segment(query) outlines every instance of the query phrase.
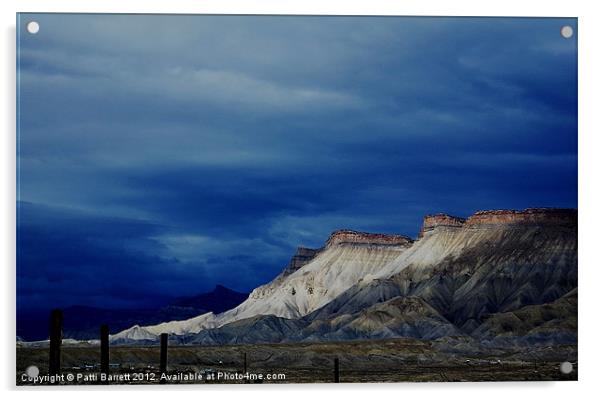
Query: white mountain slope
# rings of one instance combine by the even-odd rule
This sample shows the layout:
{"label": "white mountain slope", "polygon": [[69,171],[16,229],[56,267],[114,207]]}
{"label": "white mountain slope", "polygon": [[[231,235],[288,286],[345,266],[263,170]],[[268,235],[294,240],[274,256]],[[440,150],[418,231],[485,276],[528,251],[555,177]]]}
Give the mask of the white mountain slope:
{"label": "white mountain slope", "polygon": [[187,320],[167,322],[155,325],[142,327],[137,325],[113,335],[110,338],[113,343],[126,342],[130,340],[138,341],[149,340],[154,340],[162,333],[167,333],[179,335],[198,333],[202,330],[213,328],[220,326],[216,322],[216,316],[211,312],[209,312]]}
{"label": "white mountain slope", "polygon": [[373,275],[404,253],[412,244],[412,240],[403,236],[362,233],[346,230],[342,230],[332,233],[324,248],[317,253],[309,262],[292,273],[287,269],[270,283],[257,288],[252,292],[247,300],[235,308],[218,315],[207,313],[188,320],[170,322],[152,326],[135,326],[110,337],[113,342],[123,342],[129,340],[152,340],[162,333],[181,335],[197,333],[202,330],[218,327],[234,321],[260,315],[273,315],[286,318],[296,318],[301,317],[323,306],[369,275]]}

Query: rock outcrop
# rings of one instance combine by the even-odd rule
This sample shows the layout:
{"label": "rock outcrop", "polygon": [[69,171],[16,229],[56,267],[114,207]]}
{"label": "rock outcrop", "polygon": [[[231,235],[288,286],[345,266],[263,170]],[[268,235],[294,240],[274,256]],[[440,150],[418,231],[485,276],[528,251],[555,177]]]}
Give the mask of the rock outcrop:
{"label": "rock outcrop", "polygon": [[293,273],[300,268],[308,263],[315,258],[322,249],[313,249],[301,246],[299,246],[285,269],[284,274],[288,275]]}
{"label": "rock outcrop", "polygon": [[422,238],[426,232],[432,231],[439,228],[483,227],[501,225],[577,225],[577,210],[564,208],[529,208],[522,210],[496,210],[478,211],[466,219],[442,213],[424,216],[423,225],[418,235],[418,239]]}
{"label": "rock outcrop", "polygon": [[468,226],[491,225],[513,224],[558,225],[577,225],[577,209],[553,208],[528,208],[524,210],[501,210],[479,211],[467,219],[465,225]]}
{"label": "rock outcrop", "polygon": [[448,214],[438,213],[440,214],[428,215],[424,216],[423,225],[419,233],[418,238],[419,239],[423,236],[425,232],[430,231],[438,227],[447,227],[456,228],[461,227],[465,224],[466,219],[449,215]]}
{"label": "rock outcrop", "polygon": [[325,247],[328,248],[343,244],[375,245],[402,246],[410,246],[413,240],[407,236],[392,234],[382,234],[361,232],[350,230],[338,230],[331,234],[326,243]]}

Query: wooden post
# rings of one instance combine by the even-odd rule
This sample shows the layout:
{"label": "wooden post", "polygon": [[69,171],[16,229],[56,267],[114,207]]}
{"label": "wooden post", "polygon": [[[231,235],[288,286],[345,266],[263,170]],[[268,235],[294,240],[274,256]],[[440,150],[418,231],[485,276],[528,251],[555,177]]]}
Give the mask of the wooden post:
{"label": "wooden post", "polygon": [[244,358],[243,363],[243,373],[246,374],[247,372],[247,354],[245,351],[243,354]]}
{"label": "wooden post", "polygon": [[337,358],[334,359],[334,381],[335,383],[339,383],[340,381],[339,360],[338,356]]}
{"label": "wooden post", "polygon": [[160,373],[166,373],[167,371],[167,354],[168,338],[168,334],[166,333],[162,333],[160,337]]}
{"label": "wooden post", "polygon": [[49,349],[49,374],[52,375],[59,374],[61,367],[61,355],[62,333],[62,327],[63,315],[61,309],[56,309],[51,312],[49,324],[49,336],[50,340]]}
{"label": "wooden post", "polygon": [[100,367],[100,372],[106,375],[110,374],[109,373],[109,363],[110,359],[109,354],[109,329],[108,325],[104,324],[100,326],[100,348],[101,352]]}

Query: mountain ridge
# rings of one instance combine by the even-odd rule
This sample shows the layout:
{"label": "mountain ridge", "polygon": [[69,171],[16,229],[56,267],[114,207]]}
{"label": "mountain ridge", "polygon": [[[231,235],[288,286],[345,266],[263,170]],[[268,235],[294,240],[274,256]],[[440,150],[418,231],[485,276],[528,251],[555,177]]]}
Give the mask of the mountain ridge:
{"label": "mountain ridge", "polygon": [[[435,339],[455,334],[470,337],[474,334],[485,336],[481,327],[493,315],[551,303],[577,287],[577,210],[561,208],[528,208],[522,211],[508,210],[480,211],[465,219],[443,214],[425,215],[422,229],[416,241],[405,236],[357,232],[350,230],[338,230],[332,233],[321,249],[298,250],[282,273],[271,282],[253,290],[248,299],[236,307],[221,314],[207,314],[173,325],[139,327],[155,334],[166,332],[179,336],[171,338],[182,343],[216,344],[236,341],[238,334],[246,341],[316,340],[372,338],[392,336],[412,336],[423,339]],[[126,329],[119,336],[120,342],[127,342],[130,338]],[[553,328],[547,332],[547,339],[558,337]],[[422,309],[415,314],[412,318],[408,309]]]}

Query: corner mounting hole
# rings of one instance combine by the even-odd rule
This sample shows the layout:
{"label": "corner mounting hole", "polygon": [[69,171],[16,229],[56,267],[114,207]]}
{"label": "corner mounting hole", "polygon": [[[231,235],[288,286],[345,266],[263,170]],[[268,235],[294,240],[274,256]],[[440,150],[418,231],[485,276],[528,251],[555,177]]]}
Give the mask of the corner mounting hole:
{"label": "corner mounting hole", "polygon": [[573,371],[573,367],[572,363],[568,362],[562,362],[560,365],[560,371],[564,374],[569,374]]}
{"label": "corner mounting hole", "polygon": [[35,21],[32,21],[27,24],[27,31],[31,34],[37,34],[40,28],[39,23]]}
{"label": "corner mounting hole", "polygon": [[574,33],[573,30],[573,29],[570,25],[566,25],[561,28],[560,32],[563,38],[568,39],[572,37]]}
{"label": "corner mounting hole", "polygon": [[34,365],[30,365],[32,366],[27,367],[26,372],[27,376],[31,378],[35,378],[39,376],[39,368]]}

